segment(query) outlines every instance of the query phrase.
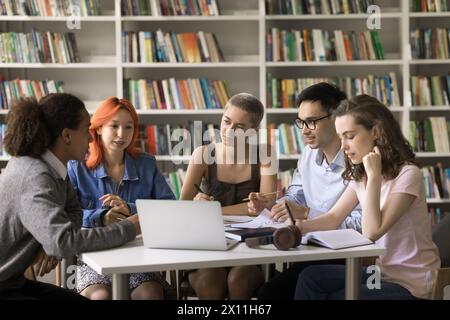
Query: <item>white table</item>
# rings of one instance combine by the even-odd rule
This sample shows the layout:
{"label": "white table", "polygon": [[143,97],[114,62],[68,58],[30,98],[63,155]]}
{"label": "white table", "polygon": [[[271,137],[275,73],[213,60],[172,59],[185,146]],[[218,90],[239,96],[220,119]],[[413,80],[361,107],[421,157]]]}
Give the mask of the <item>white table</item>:
{"label": "white table", "polygon": [[81,254],[81,259],[98,273],[112,275],[113,299],[118,300],[124,300],[129,298],[128,277],[130,273],[206,268],[265,264],[289,262],[312,261],[335,259],[346,259],[346,299],[358,299],[361,278],[360,269],[360,258],[380,255],[384,253],[385,249],[375,244],[339,250],[333,250],[315,246],[303,246],[287,251],[279,251],[272,245],[262,246],[257,249],[248,248],[244,242],[228,251],[150,249],[143,247],[141,238],[139,238],[119,248]]}

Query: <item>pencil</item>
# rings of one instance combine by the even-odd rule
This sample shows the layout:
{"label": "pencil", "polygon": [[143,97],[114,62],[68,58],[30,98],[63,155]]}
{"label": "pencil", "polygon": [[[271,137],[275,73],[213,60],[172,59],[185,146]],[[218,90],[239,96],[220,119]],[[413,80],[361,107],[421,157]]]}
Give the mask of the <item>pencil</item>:
{"label": "pencil", "polygon": [[288,213],[293,225],[295,225],[295,220],[291,211],[287,203],[285,203],[285,206],[288,212]]}
{"label": "pencil", "polygon": [[[261,194],[261,196],[265,197],[266,196],[276,194],[280,192],[276,191],[274,192],[273,192]],[[251,200],[249,198],[245,198],[240,201],[242,202],[247,202]]]}

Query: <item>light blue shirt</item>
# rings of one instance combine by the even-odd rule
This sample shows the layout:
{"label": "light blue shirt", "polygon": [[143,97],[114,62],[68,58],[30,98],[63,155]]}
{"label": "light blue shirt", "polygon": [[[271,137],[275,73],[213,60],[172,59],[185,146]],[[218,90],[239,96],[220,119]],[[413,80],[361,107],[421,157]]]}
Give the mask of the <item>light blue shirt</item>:
{"label": "light blue shirt", "polygon": [[[284,198],[310,208],[309,218],[315,218],[330,210],[340,197],[347,187],[343,180],[342,175],[345,168],[344,155],[342,150],[339,151],[332,162],[328,164],[322,151],[318,149],[312,149],[306,146],[294,172],[292,183],[289,187]],[[351,228],[361,232],[361,208],[359,204],[344,221],[340,228]]]}

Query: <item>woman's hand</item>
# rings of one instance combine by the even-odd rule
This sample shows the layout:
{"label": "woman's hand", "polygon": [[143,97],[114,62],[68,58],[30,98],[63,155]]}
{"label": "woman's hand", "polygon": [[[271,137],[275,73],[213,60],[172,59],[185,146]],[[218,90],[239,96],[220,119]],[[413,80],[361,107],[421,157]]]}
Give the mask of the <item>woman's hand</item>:
{"label": "woman's hand", "polygon": [[286,203],[288,203],[290,209],[295,220],[299,219],[300,220],[304,220],[308,218],[309,211],[310,209],[304,206],[291,201],[281,200],[271,208],[271,217],[273,221],[285,221],[289,218],[289,214],[286,208]]}
{"label": "woman's hand", "polygon": [[107,207],[114,209],[114,211],[122,214],[126,216],[130,216],[131,215],[130,208],[127,202],[120,197],[121,196],[110,194],[106,194],[99,198],[100,201],[102,201],[102,206]]}
{"label": "woman's hand", "polygon": [[115,208],[111,208],[107,213],[103,215],[102,220],[104,226],[121,221],[130,216],[122,213],[123,212],[118,211],[117,212]]}
{"label": "woman's hand", "polygon": [[39,276],[41,277],[48,273],[56,267],[59,261],[59,259],[55,257],[48,256],[45,252],[41,247],[32,265],[34,272],[35,276]]}
{"label": "woman's hand", "polygon": [[208,194],[200,193],[200,192],[192,199],[195,201],[214,201],[214,197],[210,196],[206,195]]}
{"label": "woman's hand", "polygon": [[368,180],[369,179],[380,177],[381,177],[382,171],[381,156],[379,148],[375,146],[372,151],[363,157],[363,163]]}

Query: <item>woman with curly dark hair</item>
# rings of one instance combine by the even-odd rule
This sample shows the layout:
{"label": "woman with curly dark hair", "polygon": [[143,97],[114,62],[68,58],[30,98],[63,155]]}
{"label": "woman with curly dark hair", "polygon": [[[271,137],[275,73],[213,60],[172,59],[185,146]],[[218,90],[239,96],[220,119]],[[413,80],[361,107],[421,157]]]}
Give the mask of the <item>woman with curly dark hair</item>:
{"label": "woman with curly dark hair", "polygon": [[[438,251],[431,238],[431,227],[426,202],[422,175],[415,161],[415,156],[409,143],[403,136],[399,126],[389,109],[373,97],[362,95],[348,101],[343,102],[336,111],[336,130],[341,139],[342,147],[346,155],[346,168],[343,174],[344,180],[349,181],[348,187],[336,204],[328,213],[315,219],[296,221],[302,233],[318,230],[335,229],[351,211],[359,201],[362,206],[362,234],[386,249],[386,253],[378,258],[376,264],[381,276],[381,282],[378,288],[370,289],[366,284],[370,275],[363,270],[360,290],[362,299],[429,299],[437,270],[440,266]],[[345,266],[323,265],[307,267],[299,276],[295,295],[296,299],[343,299],[345,292]]]}
{"label": "woman with curly dark hair", "polygon": [[90,139],[89,131],[90,119],[82,101],[70,94],[61,93],[48,95],[39,101],[33,98],[22,99],[12,107],[7,117],[7,130],[4,141],[5,149],[12,157],[0,178],[0,242],[0,299],[29,299],[36,300],[59,299],[81,299],[82,297],[70,291],[51,285],[25,279],[24,271],[33,264],[40,275],[47,273],[56,266],[57,261],[64,257],[69,257],[87,251],[99,250],[121,245],[133,239],[140,230],[137,215],[103,228],[81,230],[82,212],[75,191],[68,180],[66,164],[70,160],[84,160]]}

